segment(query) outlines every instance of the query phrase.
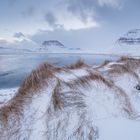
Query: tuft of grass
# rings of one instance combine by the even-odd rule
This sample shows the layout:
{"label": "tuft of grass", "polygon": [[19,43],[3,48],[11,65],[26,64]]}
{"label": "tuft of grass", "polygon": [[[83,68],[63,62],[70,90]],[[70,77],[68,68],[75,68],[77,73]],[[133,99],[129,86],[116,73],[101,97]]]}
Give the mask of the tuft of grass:
{"label": "tuft of grass", "polygon": [[104,62],[95,68],[93,69],[97,69],[95,70],[102,68],[110,63],[112,61],[106,60]]}
{"label": "tuft of grass", "polygon": [[[132,75],[138,79],[139,79],[139,77],[135,71],[132,69],[135,67],[132,67],[130,62],[125,62],[127,61],[123,62],[122,64],[114,64],[109,67],[112,68],[108,70],[109,75],[112,74],[110,75],[114,74],[112,75],[116,74],[114,75],[118,74],[116,75],[120,74],[118,75],[122,74],[127,73]],[[134,66],[138,64],[136,64],[132,63],[134,64]]]}
{"label": "tuft of grass", "polygon": [[132,69],[135,70],[139,68],[140,68],[140,59],[136,58],[126,57],[121,57],[121,59],[117,61],[120,62],[121,62],[125,64],[126,65],[128,65],[126,66]]}
{"label": "tuft of grass", "polygon": [[52,96],[52,100],[55,111],[57,109],[60,109],[62,105],[62,104],[59,91],[60,91],[60,82],[61,81],[57,80],[57,83],[53,91]]}
{"label": "tuft of grass", "polygon": [[[54,108],[54,111],[58,111],[56,110],[67,106],[70,107],[76,106],[78,108],[83,108],[87,105],[84,104],[84,94],[79,91],[78,92],[78,87],[85,87],[83,88],[91,87],[91,81],[97,81],[102,83],[109,87],[110,89],[115,87],[114,83],[111,81],[105,78],[98,72],[93,69],[92,69],[80,59],[75,63],[67,66],[61,67],[63,68],[53,66],[53,65],[46,63],[41,64],[37,69],[33,70],[29,76],[22,82],[18,91],[15,95],[9,102],[8,104],[0,108],[0,124],[4,129],[6,131],[11,128],[11,124],[17,126],[17,128],[19,128],[20,122],[21,117],[23,116],[23,112],[24,106],[27,106],[29,102],[30,103],[31,103],[33,95],[37,93],[44,85],[46,86],[48,85],[48,81],[49,79],[54,77],[55,78],[57,79],[57,83],[53,90],[52,95],[52,104]],[[138,77],[138,75],[134,72],[132,68],[134,68],[133,65],[139,67],[140,65],[140,59],[129,58],[127,57],[123,57],[117,62],[122,62],[122,65],[118,64],[114,64],[110,66],[112,68],[107,71],[112,74],[130,73]],[[88,74],[89,75],[78,77],[77,78],[67,82],[62,81],[56,77],[55,77],[55,73],[64,71],[68,72],[72,69],[84,68],[82,67],[89,68],[91,69],[87,70]],[[116,90],[120,93],[115,92],[115,94],[121,99],[122,97],[122,104],[124,104],[123,109],[126,112],[131,116],[133,110],[130,103],[129,99],[123,90],[119,89],[118,90],[116,86]],[[92,127],[88,126],[85,123],[85,127],[89,127],[89,139],[93,139],[92,138],[94,131]],[[79,126],[76,131],[77,136],[82,135],[83,131],[83,126]],[[67,92],[62,93],[62,89],[64,85],[67,88],[71,89]],[[100,67],[107,65],[110,61],[105,61]],[[0,133],[0,134],[4,132],[1,128]]]}
{"label": "tuft of grass", "polygon": [[131,60],[135,60],[137,59],[127,56],[122,56],[119,61],[126,61]]}
{"label": "tuft of grass", "polygon": [[76,69],[84,67],[88,67],[87,63],[86,65],[85,62],[81,59],[79,59],[79,60],[72,64],[65,66],[66,69]]}
{"label": "tuft of grass", "polygon": [[112,82],[111,82],[106,79],[101,75],[97,72],[93,70],[88,70],[88,72],[89,74],[85,76],[79,77],[76,78],[78,79],[75,79],[69,82],[64,82],[67,86],[73,89],[75,89],[80,86],[87,88],[85,87],[90,87],[90,82],[93,81],[98,81],[103,83],[109,87],[112,87]]}
{"label": "tuft of grass", "polygon": [[48,79],[52,77],[54,72],[59,71],[60,71],[60,68],[58,66],[57,68],[52,65],[51,65],[47,63],[42,63],[44,64],[39,65],[37,69],[33,70],[29,76],[27,76],[20,86],[19,90],[17,92],[13,98],[9,101],[9,103],[1,108],[0,109],[0,121],[5,122],[5,123],[8,122],[8,119],[11,113],[15,118],[22,115],[22,112],[24,104],[30,103],[32,99],[33,95],[34,94],[35,94],[37,90],[41,89],[41,88],[44,84],[48,85],[47,84]]}

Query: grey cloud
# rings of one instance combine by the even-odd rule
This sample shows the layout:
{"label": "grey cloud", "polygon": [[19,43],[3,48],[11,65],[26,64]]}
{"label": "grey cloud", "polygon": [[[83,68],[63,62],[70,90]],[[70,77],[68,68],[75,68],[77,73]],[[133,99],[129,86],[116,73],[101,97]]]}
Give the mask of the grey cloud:
{"label": "grey cloud", "polygon": [[101,11],[101,9],[111,8],[118,9],[122,6],[120,5],[123,5],[124,1],[125,1],[127,0],[120,1],[122,0],[67,0],[66,4],[67,10],[74,14],[75,14],[84,20],[85,20],[89,17],[93,19],[94,20],[99,13],[97,12]]}
{"label": "grey cloud", "polygon": [[48,12],[47,14],[46,12],[45,18],[46,22],[51,26],[55,25],[57,20],[53,13],[52,12]]}
{"label": "grey cloud", "polygon": [[25,36],[22,32],[21,32],[17,32],[19,33],[15,33],[13,36],[16,38],[26,37]]}
{"label": "grey cloud", "polygon": [[0,45],[8,43],[8,41],[4,39],[0,39]]}
{"label": "grey cloud", "polygon": [[25,17],[29,17],[33,16],[35,12],[35,8],[32,6],[29,7],[25,10],[21,12],[21,15]]}
{"label": "grey cloud", "polygon": [[75,14],[84,20],[86,20],[88,17],[90,13],[90,16],[93,16],[95,12],[95,8],[96,2],[95,0],[75,0],[77,1],[73,0],[68,0],[67,5],[66,3],[67,9],[67,10],[73,13],[74,14]]}
{"label": "grey cloud", "polygon": [[45,20],[49,25],[50,26],[54,28],[62,28],[62,25],[61,25],[57,23],[57,19],[53,13],[51,12],[47,12],[45,15]]}

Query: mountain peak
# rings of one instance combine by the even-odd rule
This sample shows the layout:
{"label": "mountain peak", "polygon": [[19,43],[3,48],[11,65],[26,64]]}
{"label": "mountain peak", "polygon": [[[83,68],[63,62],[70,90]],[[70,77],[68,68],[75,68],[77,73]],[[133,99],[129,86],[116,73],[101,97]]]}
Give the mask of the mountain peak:
{"label": "mountain peak", "polygon": [[110,53],[121,55],[126,55],[135,56],[139,56],[140,54],[140,29],[132,29],[134,30],[130,30],[120,37],[115,44],[116,45],[112,48]]}
{"label": "mountain peak", "polygon": [[56,40],[47,40],[49,41],[45,41],[41,44],[44,46],[55,46],[64,47],[64,45],[60,42]]}
{"label": "mountain peak", "polygon": [[122,45],[124,44],[127,45],[136,45],[140,44],[140,29],[135,29],[128,31],[128,32],[118,39],[117,42]]}

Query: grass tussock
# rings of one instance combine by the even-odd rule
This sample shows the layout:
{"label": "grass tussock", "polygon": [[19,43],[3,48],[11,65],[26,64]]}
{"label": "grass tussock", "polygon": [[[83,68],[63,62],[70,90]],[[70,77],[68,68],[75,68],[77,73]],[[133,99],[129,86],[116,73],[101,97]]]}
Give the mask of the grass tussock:
{"label": "grass tussock", "polygon": [[121,61],[126,61],[135,60],[137,59],[127,56],[123,56],[118,60]]}
{"label": "grass tussock", "polygon": [[60,90],[60,82],[58,79],[57,84],[54,89],[52,95],[52,100],[55,111],[57,109],[60,109],[62,105],[62,102],[60,96],[60,92],[59,94]]}
{"label": "grass tussock", "polygon": [[[17,126],[17,128],[19,128],[21,116],[23,116],[23,114],[24,106],[28,106],[28,103],[31,103],[33,95],[45,85],[47,86],[48,84],[48,79],[53,78],[57,79],[57,83],[53,90],[51,100],[52,98],[52,103],[55,111],[62,108],[67,106],[70,107],[76,106],[76,108],[82,108],[82,109],[86,106],[84,102],[84,94],[79,91],[78,88],[80,87],[84,87],[85,89],[89,87],[92,88],[91,82],[94,81],[98,81],[96,82],[102,83],[108,87],[113,89],[115,86],[113,82],[105,78],[98,72],[93,69],[92,69],[80,59],[76,63],[60,68],[61,67],[56,67],[47,63],[41,64],[37,69],[33,70],[29,76],[23,81],[18,91],[14,97],[10,100],[8,104],[0,108],[0,125],[8,129],[12,127],[10,126]],[[122,57],[118,62],[122,62],[122,64],[113,64],[109,67],[112,68],[107,71],[111,74],[113,74],[130,73],[137,77],[138,77],[136,73],[132,70],[132,65],[131,67],[132,62],[135,65],[140,65],[140,60],[138,59],[130,58],[126,57]],[[89,68],[89,70],[87,70],[88,74],[84,76],[78,77],[67,82],[64,81],[56,77],[55,78],[55,73],[58,73],[63,71],[68,72],[70,71],[68,70],[82,68],[84,67]],[[122,103],[125,104],[123,110],[125,110],[128,114],[132,114],[131,104],[129,102],[129,98],[127,98],[127,96],[124,92],[120,90],[120,91],[116,88],[119,93],[114,92],[118,95],[118,98],[122,98],[124,99]],[[89,139],[93,139],[94,129],[90,126],[86,126],[86,124],[85,123],[85,127],[89,128]],[[78,136],[83,134],[83,126],[79,126],[81,127],[78,127],[75,133]],[[105,61],[104,63],[99,66],[100,67],[104,67],[104,66],[109,64],[110,61]],[[69,88],[70,90],[66,92],[62,92],[64,87]],[[4,132],[1,128],[0,133],[0,134]]]}
{"label": "grass tussock", "polygon": [[[58,79],[57,82],[57,83],[52,93],[52,102],[54,110],[61,109],[67,107],[71,107],[76,106],[78,108],[84,108],[85,106],[85,104],[83,102],[83,95],[84,97],[83,93],[76,90],[75,91],[75,86],[74,88],[70,88],[72,86],[69,86],[69,82],[64,82]],[[63,93],[62,89],[65,87],[63,86],[68,86],[69,88],[70,90],[68,91],[64,91]]]}
{"label": "grass tussock", "polygon": [[121,62],[125,64],[126,65],[128,65],[126,66],[132,69],[135,69],[140,68],[140,59],[136,58],[129,57],[125,56],[124,56],[120,58],[121,59],[117,61],[120,62]]}
{"label": "grass tussock", "polygon": [[98,69],[102,68],[110,63],[112,61],[106,60],[104,62],[95,68],[93,69]]}
{"label": "grass tussock", "polygon": [[118,64],[114,64],[109,67],[112,68],[108,71],[111,73],[119,73],[117,74],[126,73],[132,73],[132,71],[127,65],[123,64],[123,65]]}
{"label": "grass tussock", "polygon": [[55,71],[60,70],[53,67],[55,66],[53,66],[49,64],[45,63],[41,65],[37,68],[38,69],[32,71],[30,75],[23,81],[18,92],[21,92],[23,94],[27,94],[25,93],[31,91],[29,90],[34,90],[34,91],[38,89],[39,89],[43,82],[45,82],[46,83],[48,78],[52,76]]}
{"label": "grass tussock", "polygon": [[90,86],[91,81],[97,81],[103,83],[109,87],[112,87],[112,83],[106,79],[101,75],[97,72],[92,70],[93,71],[89,70],[89,72],[88,70],[89,74],[85,76],[79,77],[76,78],[78,79],[75,79],[69,82],[65,82],[65,84],[69,87],[73,89],[75,89],[80,86],[81,88],[81,86],[85,88],[87,87],[91,87]]}
{"label": "grass tussock", "polygon": [[0,121],[4,122],[8,122],[8,118],[10,115],[11,114],[16,118],[22,115],[22,109],[24,104],[27,104],[27,102],[31,102],[33,95],[35,92],[35,91],[39,90],[45,83],[47,86],[47,82],[50,77],[52,77],[54,72],[60,70],[60,68],[56,68],[50,64],[44,63],[45,64],[41,64],[37,69],[32,71],[30,75],[26,78],[25,79],[22,83],[17,93],[16,94],[8,104],[4,106],[0,109]]}
{"label": "grass tussock", "polygon": [[94,69],[98,71],[99,70],[100,72],[100,68],[104,68],[104,66],[107,66],[108,68],[109,69],[105,70],[108,76],[109,74],[110,76],[113,75],[113,76],[115,75],[119,75],[127,73],[132,75],[138,79],[139,79],[139,78],[138,74],[136,70],[138,69],[139,71],[140,67],[140,59],[128,57],[129,56],[123,56],[117,61],[115,62],[117,63],[113,63],[110,65],[108,65],[112,62],[107,60],[106,60],[100,65],[94,68]]}
{"label": "grass tussock", "polygon": [[[52,102],[55,110],[58,109],[60,109],[64,107],[69,106],[69,107],[75,105],[73,106],[80,107],[84,108],[85,106],[84,101],[83,103],[83,98],[84,94],[78,91],[78,88],[81,87],[87,88],[88,87],[92,88],[91,85],[91,81],[97,81],[102,83],[106,85],[110,88],[113,86],[113,83],[104,78],[104,77],[97,72],[93,70],[88,70],[89,75],[78,77],[77,78],[66,82],[60,79],[58,79],[57,78],[58,82],[53,91],[52,96]],[[64,93],[61,91],[65,86],[69,88],[70,92],[66,92]]]}
{"label": "grass tussock", "polygon": [[[134,71],[138,68],[140,68],[140,59],[130,57],[126,56],[122,56],[117,62],[116,60],[116,63],[110,65],[108,71],[110,74],[116,73],[117,74],[130,73],[136,76],[137,78],[137,76]],[[102,64],[94,68],[96,70],[97,70],[104,67],[105,66],[106,66],[112,61],[105,60]]]}
{"label": "grass tussock", "polygon": [[88,67],[87,63],[86,65],[85,62],[81,59],[79,59],[79,60],[72,64],[66,66],[63,68],[70,69],[76,69],[84,67]]}
{"label": "grass tussock", "polygon": [[131,65],[127,63],[119,64],[116,63],[116,64],[111,65],[109,70],[108,71],[109,75],[112,74],[110,75],[114,74],[112,75],[116,74],[115,75],[117,74],[118,75],[127,73],[132,75],[138,79],[139,77],[131,67]]}

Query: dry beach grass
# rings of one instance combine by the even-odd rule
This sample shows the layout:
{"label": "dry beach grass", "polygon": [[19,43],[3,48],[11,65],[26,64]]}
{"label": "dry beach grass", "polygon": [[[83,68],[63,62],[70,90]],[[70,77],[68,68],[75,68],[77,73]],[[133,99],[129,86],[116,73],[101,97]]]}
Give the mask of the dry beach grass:
{"label": "dry beach grass", "polygon": [[[47,133],[46,138],[51,140],[53,138],[54,140],[57,139],[53,137],[57,132],[58,139],[61,139],[67,133],[61,131],[62,127],[67,128],[69,125],[70,115],[73,114],[73,110],[78,113],[78,119],[79,117],[78,123],[75,130],[71,134],[68,138],[81,140],[82,138],[86,137],[87,140],[96,139],[98,134],[95,126],[89,123],[87,119],[84,114],[86,114],[87,110],[87,103],[85,102],[86,96],[85,92],[89,92],[88,95],[93,94],[92,96],[94,97],[94,92],[90,93],[90,89],[91,90],[97,87],[98,89],[98,85],[103,85],[106,89],[111,91],[107,96],[111,93],[112,95],[120,104],[119,110],[126,113],[128,117],[132,119],[135,115],[135,111],[132,106],[128,96],[127,95],[124,90],[115,85],[114,82],[104,76],[98,69],[107,66],[111,61],[106,61],[102,64],[94,69],[93,67],[88,65],[81,60],[79,60],[75,63],[67,66],[61,67],[57,67],[53,65],[46,63],[40,65],[37,69],[33,70],[29,76],[23,81],[19,89],[13,98],[4,106],[0,108],[0,134],[2,140],[9,140],[7,139],[13,140],[25,138],[25,139],[29,139],[29,135],[24,137],[24,130],[21,130],[21,128],[24,123],[21,123],[23,118],[25,118],[24,110],[29,106],[33,107],[31,105],[34,99],[34,95],[39,94],[38,96],[48,93],[42,93],[41,91],[44,87],[48,88],[50,84],[52,86],[50,96],[51,100],[48,107],[47,106],[45,112],[49,113],[44,114],[46,119],[48,123],[46,129]],[[139,77],[133,69],[135,67],[139,68],[140,64],[140,59],[129,58],[127,57],[123,57],[115,63],[111,65],[107,72],[111,75],[118,74],[120,75],[124,73],[128,73],[133,75],[139,79]],[[67,81],[65,81],[58,76],[57,75],[58,72],[60,74],[64,72],[73,74],[74,78]],[[72,70],[77,70],[80,69],[84,70],[87,74],[80,76],[76,76]],[[50,125],[54,117],[56,120],[56,126],[58,127],[54,127],[54,131],[52,132]],[[65,121],[63,123],[61,119],[63,113],[68,115],[63,116]],[[49,82],[49,79],[54,79],[54,84]],[[84,129],[90,130],[85,132]],[[67,108],[73,108],[71,110]],[[97,100],[95,98],[93,101]],[[26,118],[27,120],[31,118]],[[85,89],[82,91],[80,90]],[[134,67],[131,66],[134,65]]]}

